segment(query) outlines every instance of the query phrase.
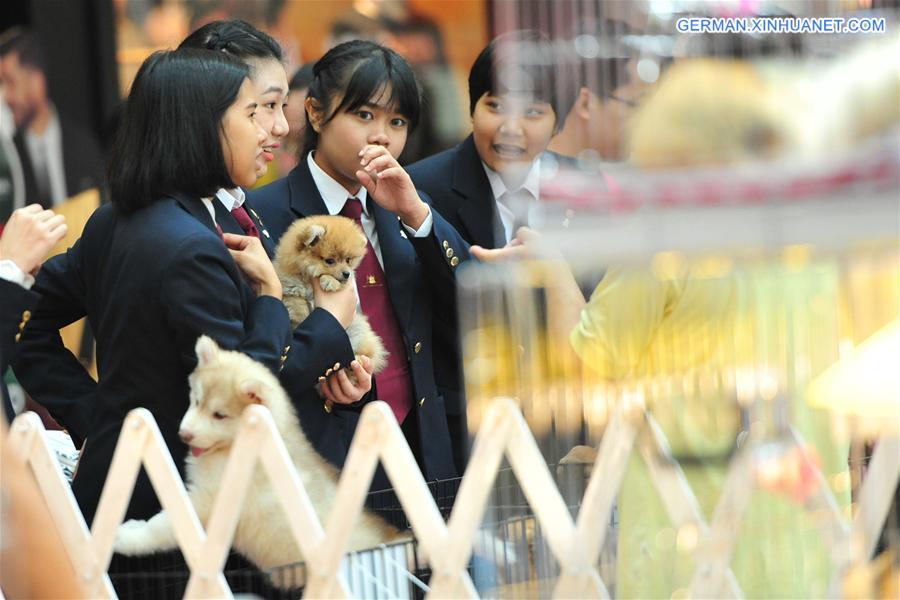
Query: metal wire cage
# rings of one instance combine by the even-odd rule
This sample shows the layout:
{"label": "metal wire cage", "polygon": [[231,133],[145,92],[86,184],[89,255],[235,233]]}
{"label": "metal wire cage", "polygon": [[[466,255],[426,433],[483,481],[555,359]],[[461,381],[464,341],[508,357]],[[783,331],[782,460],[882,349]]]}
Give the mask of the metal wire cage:
{"label": "metal wire cage", "polygon": [[[548,546],[546,538],[513,471],[505,467],[498,472],[491,491],[490,509],[474,543],[475,552],[467,567],[481,597],[493,597],[503,590],[503,597],[530,597],[548,585],[559,573],[559,567]],[[347,554],[343,570],[354,596],[364,598],[422,598],[428,593],[431,570],[413,537],[379,548]],[[179,551],[144,557],[133,558],[116,555],[110,566],[110,576],[119,597],[151,600],[183,597],[191,573]],[[224,575],[233,593],[275,600],[285,600],[302,597],[307,567],[302,563],[282,566],[265,572],[256,568],[236,552],[232,552],[224,568]],[[553,465],[554,479],[571,514],[577,514],[587,483],[589,472],[581,465]],[[369,493],[366,508],[402,531],[410,529],[408,519],[394,491],[390,489]],[[429,482],[428,487],[441,513],[447,518],[452,510],[461,478]],[[601,556],[600,569],[613,583],[614,543],[608,542]],[[611,533],[607,538],[614,541],[615,519],[614,515],[608,526]]]}

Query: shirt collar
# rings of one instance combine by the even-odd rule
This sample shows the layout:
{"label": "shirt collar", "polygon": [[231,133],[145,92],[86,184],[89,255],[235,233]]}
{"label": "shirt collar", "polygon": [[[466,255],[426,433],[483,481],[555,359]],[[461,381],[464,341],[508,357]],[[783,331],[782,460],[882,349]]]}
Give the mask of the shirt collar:
{"label": "shirt collar", "polygon": [[242,206],[245,200],[245,193],[243,189],[239,187],[229,189],[221,188],[216,192],[215,196],[229,212]]}
{"label": "shirt collar", "polygon": [[[518,189],[526,189],[536,199],[540,199],[540,186],[541,174],[540,156],[532,164],[526,177],[523,185]],[[508,190],[500,175],[489,167],[482,161],[483,167],[488,179],[495,199],[501,198]]]}
{"label": "shirt collar", "polygon": [[[340,213],[344,206],[347,199],[352,196],[343,186],[322,170],[313,158],[313,151],[307,155],[307,162],[314,182],[323,200],[330,215],[336,215]],[[355,197],[359,199],[362,205],[363,213],[368,217],[367,202],[367,189],[362,185]]]}
{"label": "shirt collar", "polygon": [[37,134],[32,131],[30,127],[25,129],[25,138],[31,145],[36,144],[42,141],[49,145],[57,142],[61,137],[61,126],[58,114],[52,104],[49,108],[49,118],[47,127],[41,135]]}

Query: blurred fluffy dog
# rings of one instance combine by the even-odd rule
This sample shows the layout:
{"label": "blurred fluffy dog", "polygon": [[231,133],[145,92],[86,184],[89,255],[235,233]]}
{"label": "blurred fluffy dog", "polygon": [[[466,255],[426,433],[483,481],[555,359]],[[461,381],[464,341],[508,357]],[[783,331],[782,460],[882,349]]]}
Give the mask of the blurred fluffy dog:
{"label": "blurred fluffy dog", "polygon": [[[294,408],[277,379],[269,370],[240,352],[222,350],[209,337],[201,336],[196,343],[198,366],[190,377],[190,406],[181,423],[179,435],[192,451],[187,460],[186,480],[189,496],[202,523],[207,524],[233,442],[239,429],[241,413],[248,406],[257,402],[269,409],[320,521],[325,525],[336,494],[337,471],[317,453],[304,435]],[[234,536],[233,547],[263,570],[303,560],[300,549],[294,540],[283,508],[266,473],[258,466],[254,472]],[[164,510],[148,520],[130,520],[120,526],[113,550],[126,555],[138,555],[173,549],[177,544],[169,517]],[[398,531],[371,513],[363,512],[349,540],[348,550],[353,551],[376,547],[402,537]]]}
{"label": "blurred fluffy dog", "polygon": [[[297,220],[290,226],[281,239],[276,252],[275,267],[283,286],[283,301],[288,310],[294,328],[314,310],[313,280],[318,277],[322,288],[326,292],[337,291],[351,281],[367,250],[367,240],[361,228],[351,219],[340,216],[314,216]],[[354,354],[369,356],[375,374],[387,367],[388,353],[379,337],[372,329],[365,315],[358,312],[347,328],[347,332]]]}

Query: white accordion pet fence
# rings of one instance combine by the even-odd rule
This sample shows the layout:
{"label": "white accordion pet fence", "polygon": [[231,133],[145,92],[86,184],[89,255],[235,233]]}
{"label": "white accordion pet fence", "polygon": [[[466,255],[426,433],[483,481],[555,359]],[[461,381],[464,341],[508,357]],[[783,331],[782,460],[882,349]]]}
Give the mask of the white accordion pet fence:
{"label": "white accordion pet fence", "polygon": [[[331,517],[323,526],[318,520],[266,409],[254,405],[245,412],[214,510],[206,529],[200,524],[152,417],[145,410],[134,410],[126,420],[92,531],[88,530],[59,467],[42,436],[42,425],[34,414],[21,415],[12,426],[5,450],[16,452],[31,465],[72,562],[90,597],[117,597],[108,570],[116,528],[121,523],[139,467],[145,466],[165,509],[170,512],[190,575],[184,597],[230,597],[232,592],[223,573],[238,512],[256,461],[267,471],[287,512],[295,539],[309,559],[305,567],[305,587],[283,594],[291,597],[477,597],[479,590],[495,596],[500,583],[510,595],[569,597],[610,597],[606,574],[614,553],[603,551],[614,531],[614,499],[633,445],[651,467],[653,479],[676,528],[693,528],[697,533],[692,596],[740,597],[742,592],[727,567],[747,490],[752,443],[743,447],[733,456],[726,488],[710,523],[704,520],[676,462],[666,458],[666,444],[652,418],[638,407],[614,412],[582,496],[578,484],[562,488],[576,497],[565,499],[514,402],[501,398],[488,409],[477,437],[469,466],[459,485],[447,524],[435,499],[441,490],[426,485],[388,407],[376,402],[365,409],[342,475]],[[900,475],[900,439],[886,436],[877,445],[859,496],[857,515],[849,523],[834,509],[821,523],[822,542],[832,548],[836,572],[832,593],[840,595],[840,578],[851,565],[870,560]],[[345,557],[342,551],[355,519],[365,503],[368,486],[380,458],[416,539],[410,542]],[[493,489],[497,504],[510,503],[500,523],[483,531],[480,527]],[[507,485],[513,476],[521,487],[522,498],[501,498],[503,486],[494,488],[499,472]],[[810,501],[810,510],[835,506],[823,481]],[[507,556],[485,555],[472,560],[473,546],[500,548]],[[496,544],[477,544],[478,535],[488,535]],[[424,569],[406,573],[410,558]],[[568,469],[567,477],[578,479],[578,471]],[[512,468],[501,471],[504,455]],[[165,571],[147,575],[165,579]],[[479,560],[489,568],[478,570]],[[524,564],[517,574],[514,564]]]}

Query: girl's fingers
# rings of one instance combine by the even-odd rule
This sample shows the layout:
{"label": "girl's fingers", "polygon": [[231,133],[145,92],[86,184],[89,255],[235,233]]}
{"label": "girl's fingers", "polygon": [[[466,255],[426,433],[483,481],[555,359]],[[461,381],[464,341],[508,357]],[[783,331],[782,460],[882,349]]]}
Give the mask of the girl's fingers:
{"label": "girl's fingers", "polygon": [[375,157],[364,167],[367,172],[380,172],[398,165],[395,158],[389,154],[386,154]]}
{"label": "girl's fingers", "polygon": [[55,215],[45,221],[44,224],[48,231],[54,229],[60,225],[65,223],[65,217],[62,215]]}
{"label": "girl's fingers", "polygon": [[360,183],[366,188],[369,195],[374,195],[377,185],[376,181],[368,172],[361,170],[356,171],[356,176]]}
{"label": "girl's fingers", "polygon": [[404,169],[398,165],[378,172],[377,176],[379,180],[395,180],[402,181],[408,179],[408,175]]}
{"label": "girl's fingers", "polygon": [[360,163],[364,166],[368,164],[373,159],[384,154],[389,153],[385,147],[377,145],[367,145],[361,151],[359,155],[361,159]]}
{"label": "girl's fingers", "polygon": [[63,221],[60,223],[56,224],[48,230],[48,235],[52,238],[54,238],[58,240],[65,236],[68,230],[67,224]]}
{"label": "girl's fingers", "polygon": [[352,399],[356,396],[356,390],[349,378],[345,369],[341,369],[336,375],[337,383],[340,389],[342,396],[349,402],[356,401]]}
{"label": "girl's fingers", "polygon": [[351,364],[351,369],[352,367],[358,383],[357,389],[363,392],[368,392],[371,388],[371,381],[370,374],[362,365],[360,361],[354,360]]}

